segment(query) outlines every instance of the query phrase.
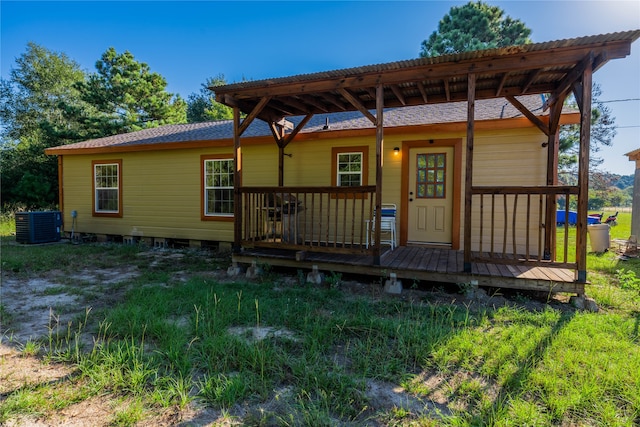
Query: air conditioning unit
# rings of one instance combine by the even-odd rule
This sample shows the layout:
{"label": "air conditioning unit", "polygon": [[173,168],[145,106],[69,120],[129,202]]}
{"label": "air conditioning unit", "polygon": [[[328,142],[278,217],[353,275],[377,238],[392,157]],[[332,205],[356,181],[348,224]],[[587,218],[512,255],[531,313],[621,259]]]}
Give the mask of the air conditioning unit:
{"label": "air conditioning unit", "polygon": [[60,211],[44,211],[42,212],[21,212],[15,213],[16,231],[16,242],[21,243],[30,243],[28,244],[55,242],[61,239],[62,216]]}

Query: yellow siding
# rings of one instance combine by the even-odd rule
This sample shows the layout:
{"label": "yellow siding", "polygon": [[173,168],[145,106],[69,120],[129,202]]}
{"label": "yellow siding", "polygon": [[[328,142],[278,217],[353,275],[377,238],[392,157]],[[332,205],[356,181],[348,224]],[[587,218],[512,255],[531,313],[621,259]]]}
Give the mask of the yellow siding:
{"label": "yellow siding", "polygon": [[[71,231],[71,211],[75,209],[78,213],[75,232],[163,238],[223,241],[233,241],[233,227],[231,222],[201,221],[201,177],[200,156],[204,154],[231,154],[232,150],[226,149],[188,150],[177,150],[96,155],[81,155],[67,156],[63,157],[64,213],[65,232]],[[122,218],[92,217],[92,160],[122,159]]]}
{"label": "yellow siding", "polygon": [[[201,220],[201,155],[232,154],[232,147],[223,148],[191,149],[91,155],[69,155],[64,157],[64,218],[66,231],[71,231],[71,211],[76,210],[78,214],[75,232],[218,241],[233,241],[233,226],[231,222]],[[546,149],[540,146],[547,139],[537,130],[531,128],[512,131],[478,132],[475,137],[474,162],[474,185],[544,185],[546,173]],[[369,146],[368,185],[375,185],[375,136],[291,142],[284,151],[293,157],[284,157],[284,186],[331,186],[332,147]],[[122,159],[123,199],[123,218],[92,217],[92,160]],[[402,147],[403,141],[449,138],[461,138],[463,142],[463,169],[465,162],[465,133],[445,133],[392,135],[385,136],[382,199],[383,203],[394,203],[401,208],[401,162],[403,153],[394,156],[393,147]],[[275,186],[278,181],[278,151],[275,142],[263,145],[244,145],[242,151],[243,184],[249,186]],[[464,195],[460,194],[460,219],[464,217]],[[473,233],[474,245],[478,244],[478,218]],[[465,178],[464,170],[460,171],[462,184]],[[526,212],[519,206],[520,216]],[[525,222],[518,219],[519,228]],[[478,217],[476,208],[474,218]]]}

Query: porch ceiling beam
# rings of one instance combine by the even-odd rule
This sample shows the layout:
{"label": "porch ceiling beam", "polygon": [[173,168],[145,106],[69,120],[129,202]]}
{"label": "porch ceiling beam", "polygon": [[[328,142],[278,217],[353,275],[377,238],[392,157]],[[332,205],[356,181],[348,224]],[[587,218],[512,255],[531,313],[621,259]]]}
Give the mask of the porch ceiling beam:
{"label": "porch ceiling beam", "polygon": [[238,128],[238,134],[239,136],[243,134],[251,123],[260,113],[263,109],[269,102],[272,98],[269,96],[262,98],[258,103],[242,122]]}
{"label": "porch ceiling beam", "polygon": [[406,101],[401,89],[398,85],[390,85],[391,89],[394,94],[403,106],[406,106]]}
{"label": "porch ceiling beam", "polygon": [[[443,93],[429,95],[429,100],[428,104],[434,104],[450,102],[463,101],[467,101],[466,87],[464,92],[451,92],[450,99],[446,99]],[[484,89],[476,91],[476,99],[485,99],[496,98],[495,93],[495,89]],[[406,105],[424,105],[424,101],[421,95],[415,95],[411,96],[405,96]],[[502,98],[509,95],[516,96],[521,95],[521,91],[520,87],[508,87],[503,89]],[[403,106],[400,101],[394,98],[385,99],[385,108]],[[535,85],[535,90],[544,93],[550,92],[553,88],[551,84]],[[371,101],[361,101],[362,105],[369,110],[375,109],[375,104]]]}
{"label": "porch ceiling beam", "polygon": [[307,113],[308,107],[301,111],[293,105],[288,103],[288,100],[283,98],[277,98],[273,99],[269,102],[269,108],[270,108],[278,112],[280,116],[289,116],[305,114]]}
{"label": "porch ceiling beam", "polygon": [[529,74],[526,81],[525,82],[522,87],[522,92],[523,94],[527,92],[527,91],[536,79],[542,72],[542,71],[541,67],[540,69],[534,70],[531,72]]}
{"label": "porch ceiling beam", "polygon": [[297,109],[300,113],[300,115],[305,114],[307,114],[311,112],[309,108],[309,106],[295,98],[291,97],[287,97],[289,98],[283,98],[283,101],[286,105],[291,106]]}
{"label": "porch ceiling beam", "polygon": [[347,111],[347,108],[341,100],[336,96],[332,94],[328,93],[322,93],[320,96],[330,103],[334,105],[340,109],[342,111]]}
{"label": "porch ceiling beam", "polygon": [[515,97],[510,95],[505,98],[517,109],[530,121],[537,127],[546,135],[549,136],[550,132],[549,127],[545,124]]}
{"label": "porch ceiling beam", "polygon": [[506,83],[509,73],[507,72],[505,72],[502,76],[499,83],[495,93],[496,97],[499,97],[503,88]]}
{"label": "porch ceiling beam", "polygon": [[304,95],[299,97],[302,101],[303,102],[308,104],[316,108],[321,112],[325,113],[329,112],[326,105],[323,104],[319,101],[313,96],[309,95]]}
{"label": "porch ceiling beam", "polygon": [[[345,89],[339,89],[339,93],[346,99],[358,110],[366,117],[375,125],[377,124],[377,120],[375,116],[369,112],[369,110],[360,102],[361,101]],[[378,89],[378,91],[382,92],[382,89]],[[379,96],[384,96],[382,95],[376,95]],[[378,104],[378,101],[375,102]]]}
{"label": "porch ceiling beam", "polygon": [[424,84],[420,81],[419,81],[415,83],[422,96],[423,100],[425,104],[428,103],[428,98],[426,90]]}
{"label": "porch ceiling beam", "polygon": [[375,100],[376,98],[376,93],[375,88],[370,87],[363,89],[368,93],[372,100]]}

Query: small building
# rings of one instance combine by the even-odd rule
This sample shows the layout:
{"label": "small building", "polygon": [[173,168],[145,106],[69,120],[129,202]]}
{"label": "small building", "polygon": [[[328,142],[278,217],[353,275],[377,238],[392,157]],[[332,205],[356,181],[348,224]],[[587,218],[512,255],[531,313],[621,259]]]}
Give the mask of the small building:
{"label": "small building", "polygon": [[[627,56],[640,31],[627,32],[405,61],[215,87],[216,100],[235,109],[233,121],[166,126],[48,149],[46,153],[60,156],[60,201],[67,230],[132,239],[230,242],[235,263],[259,260],[275,265],[377,275],[393,272],[398,277],[459,283],[473,281],[490,286],[583,293],[586,280],[586,233],[590,113],[591,105],[591,74],[609,60]],[[557,186],[558,134],[563,123],[581,123],[579,178],[577,186]],[[569,255],[567,240],[556,242],[556,198],[573,199],[578,205],[577,248]],[[576,95],[578,111],[568,110],[563,103],[570,92]]]}
{"label": "small building", "polygon": [[625,154],[629,160],[635,162],[635,168],[633,192],[632,207],[632,212],[631,235],[638,237],[640,234],[640,148]]}

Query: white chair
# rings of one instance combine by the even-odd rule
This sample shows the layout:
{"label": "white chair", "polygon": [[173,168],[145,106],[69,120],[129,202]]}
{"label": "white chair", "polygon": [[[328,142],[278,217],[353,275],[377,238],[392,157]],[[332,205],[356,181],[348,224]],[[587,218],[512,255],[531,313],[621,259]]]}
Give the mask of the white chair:
{"label": "white chair", "polygon": [[[381,204],[381,228],[380,226],[381,237],[380,244],[386,244],[390,245],[392,251],[397,246],[396,227],[396,218],[397,208],[395,204]],[[375,220],[375,211],[374,216],[370,221],[367,221],[366,242],[366,247],[369,248],[370,234],[374,234],[376,221]]]}

